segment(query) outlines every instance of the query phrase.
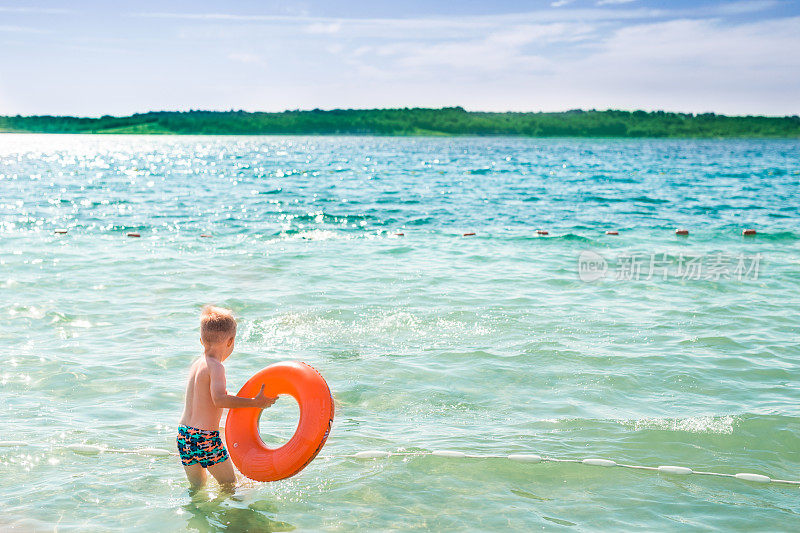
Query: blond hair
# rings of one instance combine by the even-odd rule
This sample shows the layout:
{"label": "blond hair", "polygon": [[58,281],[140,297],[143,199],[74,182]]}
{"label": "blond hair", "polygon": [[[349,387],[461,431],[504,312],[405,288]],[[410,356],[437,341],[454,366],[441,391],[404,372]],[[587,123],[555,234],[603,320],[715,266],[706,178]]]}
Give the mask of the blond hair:
{"label": "blond hair", "polygon": [[206,305],[201,312],[201,339],[204,344],[215,344],[226,341],[231,337],[235,337],[237,324],[232,312],[227,309],[210,305]]}

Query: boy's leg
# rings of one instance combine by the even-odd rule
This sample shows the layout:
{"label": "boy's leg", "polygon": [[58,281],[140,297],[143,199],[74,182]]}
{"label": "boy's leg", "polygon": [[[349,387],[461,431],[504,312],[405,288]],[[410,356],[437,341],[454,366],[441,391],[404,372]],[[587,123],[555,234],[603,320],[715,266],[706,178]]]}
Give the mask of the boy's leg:
{"label": "boy's leg", "polygon": [[236,477],[231,458],[227,458],[226,460],[207,467],[208,470],[211,474],[219,483],[222,487],[230,487],[236,484]]}
{"label": "boy's leg", "polygon": [[206,480],[206,475],[205,470],[198,462],[189,466],[184,466],[187,477],[193,488],[197,488],[201,487],[205,484]]}

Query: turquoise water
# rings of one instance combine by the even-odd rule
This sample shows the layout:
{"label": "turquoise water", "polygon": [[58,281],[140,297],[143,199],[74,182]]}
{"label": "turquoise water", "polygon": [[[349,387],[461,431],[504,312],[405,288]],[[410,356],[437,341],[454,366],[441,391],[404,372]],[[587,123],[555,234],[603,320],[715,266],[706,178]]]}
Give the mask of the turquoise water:
{"label": "turquoise water", "polygon": [[[800,327],[800,141],[550,140],[464,138],[36,136],[4,135],[0,137],[0,342],[0,396],[6,421],[1,441],[24,441],[25,446],[0,447],[0,530],[58,531],[473,530],[795,530],[800,523],[798,487],[707,476],[679,476],[568,463],[519,464],[506,460],[414,456],[367,460],[336,457],[368,449],[403,451],[457,450],[478,454],[534,453],[566,459],[598,457],[645,466],[678,465],[724,473],[753,472],[781,479],[800,480]],[[295,478],[270,484],[247,483],[231,498],[214,487],[191,497],[178,458],[109,453],[79,456],[63,446],[82,443],[120,449],[151,447],[173,450],[187,367],[199,351],[198,311],[205,302],[231,306],[240,319],[237,349],[226,365],[231,392],[261,367],[285,359],[305,360],[327,377],[338,407],[332,432],[321,456]],[[277,444],[291,434],[298,407],[283,397],[261,419],[264,439]],[[580,253],[604,259],[605,270],[579,271]],[[593,282],[581,281],[588,271],[606,274]],[[691,230],[688,238],[674,236],[676,226]],[[756,237],[742,237],[744,227],[759,230]]]}

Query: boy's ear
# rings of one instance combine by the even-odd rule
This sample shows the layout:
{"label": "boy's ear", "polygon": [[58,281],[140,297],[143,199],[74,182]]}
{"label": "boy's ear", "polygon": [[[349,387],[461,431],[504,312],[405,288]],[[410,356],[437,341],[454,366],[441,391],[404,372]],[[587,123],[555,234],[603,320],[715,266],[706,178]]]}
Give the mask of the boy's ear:
{"label": "boy's ear", "polygon": [[230,337],[227,344],[228,347],[232,346],[232,345],[234,341],[234,337]]}

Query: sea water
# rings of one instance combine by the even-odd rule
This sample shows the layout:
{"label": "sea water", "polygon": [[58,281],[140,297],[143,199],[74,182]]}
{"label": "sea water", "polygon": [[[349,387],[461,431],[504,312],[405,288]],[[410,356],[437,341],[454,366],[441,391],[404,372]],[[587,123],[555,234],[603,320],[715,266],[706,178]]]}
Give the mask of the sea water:
{"label": "sea water", "polygon": [[[0,441],[19,441],[20,445],[0,448],[0,529],[30,531],[506,530],[796,530],[800,525],[799,487],[706,476],[682,476],[569,463],[520,464],[504,459],[455,458],[420,455],[363,460],[340,457],[364,450],[423,452],[446,449],[475,454],[533,453],[564,459],[602,458],[643,466],[676,465],[723,473],[752,472],[780,479],[800,479],[800,141],[600,140],[481,138],[54,136],[2,135],[0,141],[0,399],[4,419]],[[295,478],[273,483],[244,483],[232,497],[212,485],[192,496],[178,458],[112,453],[81,455],[64,448],[75,443],[127,450],[148,447],[173,451],[188,365],[200,354],[198,313],[207,302],[231,307],[240,319],[236,350],[226,363],[229,390],[234,393],[255,371],[280,360],[305,360],[325,376],[335,397],[336,419],[321,455]],[[274,447],[291,437],[299,411],[292,398],[283,397],[261,417],[261,434]],[[691,231],[687,238],[673,234],[679,226]]]}

